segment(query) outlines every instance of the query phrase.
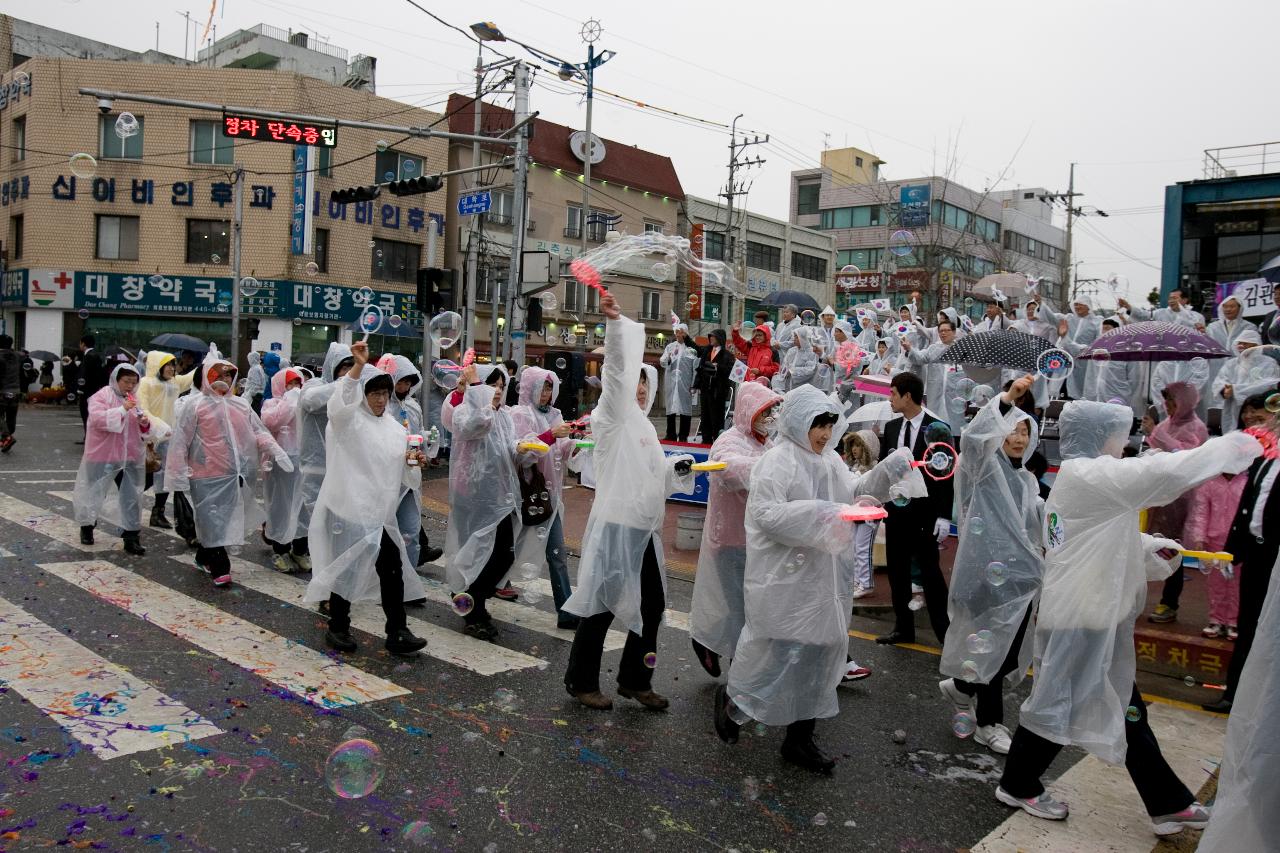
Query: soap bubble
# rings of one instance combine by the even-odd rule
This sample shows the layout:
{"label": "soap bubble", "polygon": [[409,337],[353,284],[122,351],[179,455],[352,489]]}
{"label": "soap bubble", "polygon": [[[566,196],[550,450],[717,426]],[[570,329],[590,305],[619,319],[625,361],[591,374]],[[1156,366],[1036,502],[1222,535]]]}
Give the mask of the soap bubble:
{"label": "soap bubble", "polygon": [[148,277],[148,282],[153,286],[160,286],[165,280],[164,276],[159,274],[155,274]]}
{"label": "soap bubble", "polygon": [[1128,405],[1127,401],[1122,398],[1118,397],[1113,397],[1108,399],[1107,403],[1113,405],[1129,406]]}
{"label": "soap bubble", "polygon": [[452,348],[461,336],[463,325],[462,318],[457,312],[447,311],[433,317],[429,324],[429,334],[442,350]]}
{"label": "soap bubble", "polygon": [[907,734],[904,730],[898,729],[892,733],[891,738],[895,744],[905,744],[907,740]]}
{"label": "soap bubble", "polygon": [[972,308],[975,303],[974,297],[964,297],[963,304],[966,309]]}
{"label": "soap bubble", "polygon": [[215,253],[210,256],[210,263],[217,264],[221,263],[221,255]]}
{"label": "soap bubble", "polygon": [[515,709],[518,703],[517,695],[513,690],[504,687],[496,690],[493,696],[494,701],[497,706],[503,710],[507,711],[511,711]]}
{"label": "soap bubble", "polygon": [[331,524],[331,533],[336,536],[342,534],[345,528],[342,522],[335,519]]}
{"label": "soap bubble", "polygon": [[1197,357],[1190,359],[1189,366],[1193,372],[1207,372],[1208,368],[1208,364],[1207,360],[1201,357]]}
{"label": "soap bubble", "polygon": [[957,737],[966,738],[972,735],[975,729],[975,722],[972,716],[965,712],[957,712],[952,719],[952,728],[953,732]]}
{"label": "soap bubble", "polygon": [[1273,414],[1280,413],[1280,393],[1272,393],[1265,399],[1265,410]]}
{"label": "soap bubble", "polygon": [[375,148],[377,152],[381,153],[387,151],[389,147],[389,143],[383,139],[379,139],[375,144]]}
{"label": "soap bubble", "polygon": [[474,608],[475,603],[473,598],[470,594],[463,592],[452,597],[452,605],[454,610],[458,615],[465,616],[471,612]]}
{"label": "soap bubble", "polygon": [[428,822],[424,821],[414,821],[405,825],[401,832],[402,839],[418,846],[426,846],[432,843],[431,839],[434,837],[434,831]]}
{"label": "soap bubble", "polygon": [[565,369],[567,366],[567,362],[565,358],[561,357],[556,359],[555,366],[559,369]]}
{"label": "soap bubble", "polygon": [[134,115],[128,112],[123,112],[117,118],[114,129],[117,136],[122,139],[126,139],[135,136],[140,131],[140,127],[139,123]]}
{"label": "soap bubble", "polygon": [[367,286],[362,286],[355,294],[356,301],[367,304],[373,301],[374,295],[373,289]]}
{"label": "soap bubble", "polygon": [[356,738],[341,743],[329,754],[325,766],[325,780],[331,790],[342,799],[358,799],[369,795],[378,787],[386,773],[385,761],[379,747],[371,741],[363,738]]}
{"label": "soap bubble", "polygon": [[259,291],[260,287],[260,283],[254,276],[243,276],[240,282],[240,291],[242,296],[247,297],[254,297]]}
{"label": "soap bubble", "polygon": [[967,408],[967,403],[965,398],[960,396],[953,396],[948,402],[948,410],[954,415],[963,415]]}
{"label": "soap bubble", "polygon": [[310,276],[315,276],[319,271],[319,265],[313,261],[307,263],[304,268],[305,273]]}
{"label": "soap bubble", "polygon": [[1125,718],[1128,722],[1135,723],[1141,719],[1141,711],[1135,706],[1131,705],[1127,707],[1125,714]]}
{"label": "soap bubble", "polygon": [[[83,308],[78,311],[78,317],[82,320],[88,320],[90,315],[88,309]],[[81,380],[82,385],[84,380]]]}
{"label": "soap bubble", "polygon": [[980,536],[984,533],[986,528],[985,521],[981,516],[970,516],[967,529],[971,533],[976,536]]}
{"label": "soap bubble", "polygon": [[362,311],[359,322],[359,327],[360,331],[367,335],[373,334],[379,331],[385,319],[385,312],[380,305],[372,305],[367,307]]}
{"label": "soap bubble", "polygon": [[303,323],[302,318],[300,317],[295,317],[292,322],[295,327],[300,327]]}
{"label": "soap bubble", "polygon": [[966,639],[966,644],[969,651],[974,654],[990,654],[994,649],[994,638],[992,632],[987,629],[982,629],[974,633],[970,634]]}
{"label": "soap bubble", "polygon": [[910,498],[902,495],[898,495],[893,498],[892,503],[898,507],[905,507],[910,502]]}
{"label": "soap bubble", "polygon": [[403,318],[399,315],[394,313],[387,316],[387,324],[393,329],[397,329],[403,324]]}
{"label": "soap bubble", "polygon": [[30,75],[24,71],[17,71],[13,76],[13,82],[19,86],[24,87],[30,83]]}
{"label": "soap bubble", "polygon": [[376,242],[374,239],[370,239],[368,243],[368,247],[371,249],[375,248],[376,244]]}
{"label": "soap bubble", "polygon": [[1068,352],[1058,348],[1051,348],[1041,352],[1037,359],[1037,373],[1051,380],[1067,379],[1074,370],[1074,361]]}
{"label": "soap bubble", "polygon": [[943,421],[934,421],[925,427],[923,433],[926,443],[931,444],[941,442],[948,443],[953,439],[949,425]]}
{"label": "soap bubble", "polygon": [[542,598],[542,594],[536,588],[530,587],[523,590],[523,593],[526,603],[531,604],[537,604]]}
{"label": "soap bubble", "polygon": [[652,669],[656,667],[657,660],[657,656],[655,652],[649,652],[645,654],[643,661],[646,667]]}
{"label": "soap bubble", "polygon": [[417,162],[412,160],[405,160],[402,165],[402,173],[406,176],[413,176],[417,171]]}
{"label": "soap bubble", "polygon": [[519,570],[519,576],[525,580],[531,580],[537,577],[539,573],[538,566],[531,562],[525,562],[520,565]]}
{"label": "soap bubble", "polygon": [[380,248],[374,252],[375,258],[380,259],[384,258],[384,253]]}
{"label": "soap bubble", "polygon": [[1196,681],[1195,677],[1191,675],[1186,675],[1183,680],[1184,684],[1189,687],[1193,687],[1196,685]]}
{"label": "soap bubble", "polygon": [[969,394],[969,402],[979,407],[984,406],[994,398],[995,394],[994,390],[989,386],[985,385],[975,385]]}
{"label": "soap bubble", "polygon": [[71,156],[69,160],[69,168],[75,176],[87,179],[93,177],[96,171],[97,163],[96,159],[92,155],[82,152]]}
{"label": "soap bubble", "polygon": [[914,250],[913,242],[914,238],[912,232],[905,230],[897,230],[890,235],[889,250],[892,254],[898,257],[904,257],[911,254]]}
{"label": "soap bubble", "polygon": [[538,298],[544,311],[551,312],[557,311],[558,301],[554,291],[548,290],[539,295]]}
{"label": "soap bubble", "polygon": [[964,660],[961,666],[961,678],[966,681],[975,681],[978,676],[978,672],[976,664],[973,660]]}
{"label": "soap bubble", "polygon": [[817,812],[812,819],[812,824],[816,826],[823,826],[828,823],[828,819],[824,812]]}
{"label": "soap bubble", "polygon": [[653,264],[651,271],[651,277],[654,281],[661,282],[665,281],[670,277],[671,271],[671,266],[664,262],[658,262]]}
{"label": "soap bubble", "polygon": [[1008,580],[1008,572],[1006,564],[1000,561],[991,561],[986,568],[986,577],[989,584],[995,587],[1000,587]]}
{"label": "soap bubble", "polygon": [[395,180],[395,173],[391,171],[387,171],[383,173],[383,178],[385,182],[391,182]]}

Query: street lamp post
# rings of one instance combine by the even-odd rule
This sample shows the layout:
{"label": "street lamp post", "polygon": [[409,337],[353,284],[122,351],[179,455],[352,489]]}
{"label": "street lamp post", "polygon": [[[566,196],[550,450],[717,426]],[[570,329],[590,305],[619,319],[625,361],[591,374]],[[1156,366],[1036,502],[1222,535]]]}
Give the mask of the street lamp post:
{"label": "street lamp post", "polygon": [[580,231],[580,250],[583,255],[587,250],[587,222],[590,211],[590,193],[591,171],[595,148],[592,126],[594,86],[594,70],[617,54],[613,51],[606,50],[596,53],[594,45],[603,32],[598,20],[592,19],[583,24],[581,36],[588,46],[587,62],[581,64],[561,63],[558,75],[564,82],[579,76],[586,84],[585,138],[583,156],[584,167],[583,176],[583,200],[579,219]]}

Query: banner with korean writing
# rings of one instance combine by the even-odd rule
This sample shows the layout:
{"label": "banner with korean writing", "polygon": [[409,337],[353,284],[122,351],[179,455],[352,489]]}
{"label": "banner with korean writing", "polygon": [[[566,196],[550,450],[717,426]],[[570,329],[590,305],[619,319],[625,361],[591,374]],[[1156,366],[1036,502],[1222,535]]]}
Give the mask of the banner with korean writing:
{"label": "banner with korean writing", "polygon": [[1276,309],[1273,299],[1274,285],[1263,277],[1236,282],[1221,282],[1216,284],[1216,298],[1218,305],[1227,295],[1234,295],[1241,303],[1244,317],[1262,317]]}
{"label": "banner with korean writing", "polygon": [[[688,274],[688,289],[686,307],[689,319],[705,320],[704,314],[703,281],[699,272],[691,269]],[[704,256],[704,224],[696,223],[691,226],[690,235],[690,249],[694,256],[701,260]]]}
{"label": "banner with korean writing", "polygon": [[930,210],[931,188],[929,184],[923,185],[900,186],[900,223],[903,228],[917,228],[929,226]]}

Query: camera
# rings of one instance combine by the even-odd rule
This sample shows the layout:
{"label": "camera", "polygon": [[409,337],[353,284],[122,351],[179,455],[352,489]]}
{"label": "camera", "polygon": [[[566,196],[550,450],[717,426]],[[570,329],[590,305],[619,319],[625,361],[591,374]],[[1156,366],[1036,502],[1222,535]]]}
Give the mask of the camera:
{"label": "camera", "polygon": [[113,109],[114,103],[112,99],[103,97],[104,98],[99,98],[97,103],[100,113],[107,114]]}

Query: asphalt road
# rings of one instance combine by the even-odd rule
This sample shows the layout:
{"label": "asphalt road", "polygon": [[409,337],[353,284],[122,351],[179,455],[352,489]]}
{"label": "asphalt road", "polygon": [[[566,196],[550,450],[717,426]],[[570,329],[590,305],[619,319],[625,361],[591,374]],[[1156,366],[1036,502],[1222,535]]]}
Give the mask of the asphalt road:
{"label": "asphalt road", "polygon": [[[497,616],[502,634],[496,646],[464,638],[441,593],[412,615],[431,641],[426,654],[410,660],[389,657],[381,647],[379,610],[357,610],[361,650],[340,660],[323,645],[324,622],[298,599],[304,582],[266,570],[268,550],[256,541],[242,547],[229,589],[214,589],[180,539],[145,529],[146,557],[125,556],[110,524],[100,525],[95,551],[78,546],[69,500],[79,456],[80,423],[74,411],[22,409],[16,448],[0,462],[0,849],[74,848],[244,851],[407,850],[849,850],[952,851],[977,845],[1011,816],[991,795],[1002,763],[982,746],[951,734],[949,707],[938,694],[936,656],[851,638],[851,654],[875,670],[873,677],[841,690],[841,714],[818,724],[818,741],[841,760],[831,777],[816,776],[784,765],[777,754],[783,731],[750,725],[735,747],[720,743],[710,722],[713,682],[694,661],[686,628],[692,584],[672,578],[654,686],[672,699],[670,711],[656,714],[622,698],[605,714],[580,707],[561,686],[572,634],[557,630],[545,579]],[[1080,762],[1082,752],[1068,749],[1050,771],[1053,778]],[[1006,697],[1010,725],[1029,683]],[[352,772],[339,784],[325,773],[342,760]],[[443,518],[426,518],[433,541],[443,542]],[[884,626],[855,619],[854,629],[874,633]],[[619,657],[616,648],[604,656],[610,674]]]}

